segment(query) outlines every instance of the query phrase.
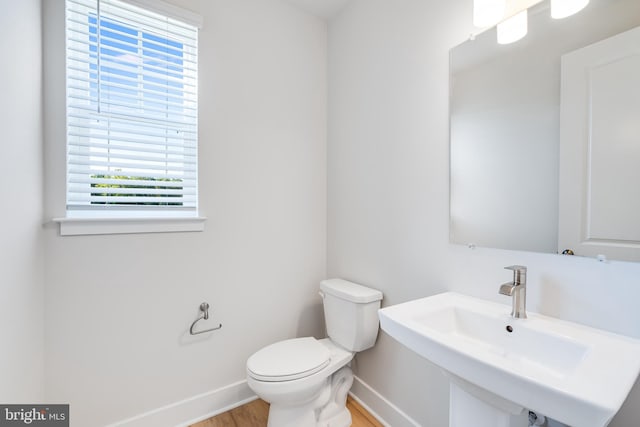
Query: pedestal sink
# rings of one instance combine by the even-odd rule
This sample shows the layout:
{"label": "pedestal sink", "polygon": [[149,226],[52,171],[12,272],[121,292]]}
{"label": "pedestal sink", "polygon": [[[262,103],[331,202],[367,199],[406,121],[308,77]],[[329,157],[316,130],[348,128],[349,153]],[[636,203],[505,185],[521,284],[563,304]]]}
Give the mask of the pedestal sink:
{"label": "pedestal sink", "polygon": [[[529,312],[527,319],[515,319],[510,316],[510,307],[453,292],[449,292],[384,308],[379,311],[381,328],[399,342],[444,370],[451,377],[450,427],[478,426],[483,425],[489,427],[508,426],[509,415],[528,409],[574,427],[604,427],[609,423],[626,398],[640,371],[640,341],[577,324]],[[476,411],[471,425],[467,414]]]}

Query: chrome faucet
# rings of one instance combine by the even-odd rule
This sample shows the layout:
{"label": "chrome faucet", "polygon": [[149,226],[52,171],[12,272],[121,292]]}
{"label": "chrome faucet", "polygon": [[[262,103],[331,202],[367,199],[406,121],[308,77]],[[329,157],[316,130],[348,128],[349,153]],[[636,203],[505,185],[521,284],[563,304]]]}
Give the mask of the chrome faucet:
{"label": "chrome faucet", "polygon": [[511,316],[515,318],[527,318],[526,311],[526,277],[527,267],[518,265],[509,266],[504,268],[513,271],[513,281],[505,283],[500,286],[499,293],[503,295],[512,296],[512,309]]}

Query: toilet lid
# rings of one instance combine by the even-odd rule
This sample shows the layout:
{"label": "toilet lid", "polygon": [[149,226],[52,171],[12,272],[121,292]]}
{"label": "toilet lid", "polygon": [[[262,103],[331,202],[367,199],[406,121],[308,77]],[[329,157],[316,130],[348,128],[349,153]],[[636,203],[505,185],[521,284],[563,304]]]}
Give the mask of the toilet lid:
{"label": "toilet lid", "polygon": [[247,370],[254,379],[271,382],[288,381],[306,377],[315,373],[326,367],[330,361],[330,351],[313,337],[305,337],[278,342],[261,349],[250,357],[247,362]]}

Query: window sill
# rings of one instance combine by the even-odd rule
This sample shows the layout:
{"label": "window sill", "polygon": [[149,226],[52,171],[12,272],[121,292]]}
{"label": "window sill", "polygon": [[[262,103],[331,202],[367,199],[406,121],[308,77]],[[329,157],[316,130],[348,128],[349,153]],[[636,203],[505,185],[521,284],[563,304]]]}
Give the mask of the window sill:
{"label": "window sill", "polygon": [[59,236],[99,235],[114,234],[168,233],[173,232],[199,232],[204,231],[206,217],[186,217],[182,218],[55,218],[52,222],[59,223]]}

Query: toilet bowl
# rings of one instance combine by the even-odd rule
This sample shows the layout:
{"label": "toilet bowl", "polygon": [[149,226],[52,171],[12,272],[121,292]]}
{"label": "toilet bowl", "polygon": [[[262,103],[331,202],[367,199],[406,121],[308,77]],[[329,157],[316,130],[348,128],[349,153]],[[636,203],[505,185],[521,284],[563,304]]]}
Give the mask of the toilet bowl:
{"label": "toilet bowl", "polygon": [[351,425],[351,416],[346,407],[346,398],[353,381],[353,373],[348,365],[356,352],[373,346],[377,337],[378,325],[377,311],[383,295],[378,291],[340,279],[332,279],[321,282],[321,293],[329,338],[318,340],[312,337],[290,339],[272,344],[256,352],[246,362],[248,386],[261,398],[270,403],[268,427],[347,427]]}

